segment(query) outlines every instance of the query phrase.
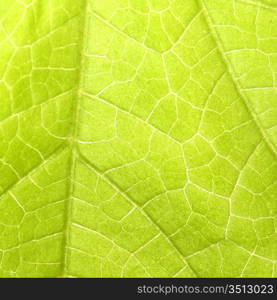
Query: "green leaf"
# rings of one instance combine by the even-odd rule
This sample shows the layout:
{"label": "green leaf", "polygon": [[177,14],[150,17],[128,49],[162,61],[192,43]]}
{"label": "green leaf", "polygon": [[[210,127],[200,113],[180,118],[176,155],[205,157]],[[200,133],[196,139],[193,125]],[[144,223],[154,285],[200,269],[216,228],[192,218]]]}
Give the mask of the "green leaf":
{"label": "green leaf", "polygon": [[0,276],[9,277],[277,277],[277,170],[276,157],[277,133],[277,5],[275,0],[80,0],[6,0],[0,2],[0,213]]}

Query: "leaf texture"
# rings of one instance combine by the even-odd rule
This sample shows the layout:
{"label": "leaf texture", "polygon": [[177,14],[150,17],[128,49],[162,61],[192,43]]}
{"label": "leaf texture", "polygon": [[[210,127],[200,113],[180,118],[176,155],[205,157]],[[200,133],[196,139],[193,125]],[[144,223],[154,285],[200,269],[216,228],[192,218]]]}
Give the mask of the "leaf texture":
{"label": "leaf texture", "polygon": [[0,4],[0,277],[277,277],[277,169],[276,158],[277,134],[277,5],[275,0],[74,0],[4,0]]}

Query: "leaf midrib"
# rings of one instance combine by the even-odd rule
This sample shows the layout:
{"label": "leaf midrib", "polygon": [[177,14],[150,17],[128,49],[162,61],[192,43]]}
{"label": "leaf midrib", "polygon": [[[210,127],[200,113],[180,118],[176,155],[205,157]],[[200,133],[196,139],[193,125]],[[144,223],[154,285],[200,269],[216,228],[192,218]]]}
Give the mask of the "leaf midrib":
{"label": "leaf midrib", "polygon": [[69,137],[70,157],[69,176],[69,180],[68,195],[65,210],[64,225],[65,223],[64,232],[64,240],[62,249],[63,249],[62,255],[61,276],[65,278],[68,274],[67,270],[68,266],[67,262],[68,262],[67,250],[70,239],[70,232],[72,213],[72,197],[74,189],[74,184],[73,179],[75,170],[76,158],[78,154],[76,150],[76,143],[78,132],[79,108],[79,103],[82,96],[82,91],[84,84],[84,78],[85,58],[86,60],[85,52],[87,39],[89,28],[88,24],[89,18],[89,0],[83,0],[83,12],[80,17],[80,25],[81,29],[80,31],[79,64],[77,81],[76,86],[76,91],[75,96],[72,101],[73,101],[72,118],[71,131]]}

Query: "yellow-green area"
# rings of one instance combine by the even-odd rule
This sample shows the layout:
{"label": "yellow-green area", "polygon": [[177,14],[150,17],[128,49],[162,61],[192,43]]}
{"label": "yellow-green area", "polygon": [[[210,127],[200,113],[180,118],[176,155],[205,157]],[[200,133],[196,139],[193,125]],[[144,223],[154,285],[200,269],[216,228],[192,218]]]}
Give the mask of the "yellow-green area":
{"label": "yellow-green area", "polygon": [[277,2],[273,0],[23,0],[6,0],[0,3],[0,277],[277,277],[277,14]]}

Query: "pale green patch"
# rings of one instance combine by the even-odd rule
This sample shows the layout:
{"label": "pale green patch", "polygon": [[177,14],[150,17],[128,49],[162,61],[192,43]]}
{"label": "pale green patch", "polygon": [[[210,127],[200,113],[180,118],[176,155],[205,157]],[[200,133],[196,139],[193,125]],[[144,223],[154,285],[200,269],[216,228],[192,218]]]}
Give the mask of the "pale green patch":
{"label": "pale green patch", "polygon": [[277,169],[276,158],[277,136],[277,9],[276,0],[82,0],[4,0],[0,5],[0,277],[244,277],[277,277]]}

